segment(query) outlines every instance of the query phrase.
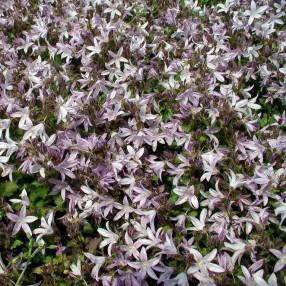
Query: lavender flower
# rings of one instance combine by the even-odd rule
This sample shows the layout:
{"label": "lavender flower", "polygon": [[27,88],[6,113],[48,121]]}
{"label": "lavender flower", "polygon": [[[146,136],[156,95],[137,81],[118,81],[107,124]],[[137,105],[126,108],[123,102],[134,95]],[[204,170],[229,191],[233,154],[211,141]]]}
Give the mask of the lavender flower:
{"label": "lavender flower", "polygon": [[98,281],[99,279],[99,272],[101,268],[105,262],[106,258],[102,256],[95,256],[92,254],[88,253],[84,253],[85,256],[94,264],[95,264],[92,270],[91,275],[92,277]]}
{"label": "lavender flower", "polygon": [[[286,213],[286,166],[285,59],[286,38],[285,25],[285,1],[227,0],[217,4],[191,0],[169,1],[135,1],[109,0],[62,1],[48,0],[43,1],[7,0],[1,2],[0,23],[0,144],[1,194],[0,233],[8,233],[11,226],[15,236],[22,228],[29,238],[18,235],[24,248],[43,256],[45,251],[55,249],[55,255],[65,255],[66,271],[76,283],[108,285],[144,286],[148,284],[177,285],[199,285],[234,284],[238,281],[246,285],[283,285],[284,254],[283,241]],[[0,260],[0,281],[33,284],[33,277],[28,277],[26,269],[34,269],[40,276],[42,269],[60,285],[63,275],[54,267],[34,267],[35,260],[22,253],[17,240],[4,239],[2,255],[11,262],[7,266]],[[46,192],[34,184],[38,181],[52,190],[47,197],[40,197]],[[272,252],[278,258],[273,269],[267,263]],[[37,217],[39,196],[45,217]],[[42,223],[32,230],[30,224],[40,218]],[[69,241],[62,239],[63,229],[67,230]],[[64,215],[54,222],[55,211]],[[20,282],[15,282],[15,273],[19,273]]]}
{"label": "lavender flower", "polygon": [[37,235],[38,235],[36,241],[38,241],[44,236],[53,234],[53,229],[51,225],[54,217],[53,212],[52,212],[48,214],[46,220],[43,216],[41,219],[41,227],[36,229],[34,229],[33,233]]}
{"label": "lavender flower", "polygon": [[276,258],[280,259],[276,262],[276,263],[274,267],[274,272],[276,272],[280,271],[285,267],[286,263],[286,246],[284,246],[282,250],[283,251],[281,251],[274,249],[270,249],[270,252],[276,256]]}
{"label": "lavender flower", "polygon": [[138,273],[139,277],[142,279],[144,279],[146,275],[156,280],[158,279],[154,271],[155,268],[156,270],[156,266],[159,262],[160,261],[159,257],[150,259],[148,260],[146,249],[143,247],[142,246],[138,260],[140,260],[141,261],[131,262],[127,263],[133,268],[137,270],[139,270]]}
{"label": "lavender flower", "polygon": [[32,232],[28,224],[29,224],[37,220],[38,218],[34,216],[26,216],[26,206],[22,206],[19,215],[18,215],[11,213],[7,213],[7,217],[13,222],[15,223],[14,227],[13,228],[12,235],[13,235],[17,234],[20,230],[22,228],[26,234],[32,236]]}
{"label": "lavender flower", "polygon": [[79,258],[76,263],[71,264],[70,268],[71,270],[71,275],[77,278],[81,276],[81,262]]}
{"label": "lavender flower", "polygon": [[264,6],[257,8],[256,4],[254,0],[252,0],[251,3],[251,10],[246,10],[244,14],[247,16],[249,16],[248,25],[251,25],[255,19],[257,19],[261,18],[263,14],[267,9],[269,7],[265,6]]}
{"label": "lavender flower", "polygon": [[190,206],[196,209],[200,206],[199,205],[197,198],[194,193],[195,191],[194,186],[192,186],[188,188],[184,187],[178,187],[173,190],[179,197],[175,204],[178,205],[188,202]]}
{"label": "lavender flower", "polygon": [[109,226],[109,222],[107,222],[106,225],[106,229],[100,228],[99,227],[97,231],[106,238],[100,243],[100,248],[102,248],[108,245],[108,255],[111,256],[111,250],[113,245],[116,244],[119,238],[119,236],[110,230]]}
{"label": "lavender flower", "polygon": [[204,280],[208,280],[209,276],[209,270],[210,272],[219,273],[223,273],[225,270],[220,266],[211,262],[216,256],[217,250],[217,249],[212,250],[210,253],[203,257],[200,253],[200,252],[195,249],[191,249],[190,252],[193,256],[195,260],[196,261],[194,265],[189,267],[187,271],[188,274],[192,274],[194,277],[200,281],[204,282]]}

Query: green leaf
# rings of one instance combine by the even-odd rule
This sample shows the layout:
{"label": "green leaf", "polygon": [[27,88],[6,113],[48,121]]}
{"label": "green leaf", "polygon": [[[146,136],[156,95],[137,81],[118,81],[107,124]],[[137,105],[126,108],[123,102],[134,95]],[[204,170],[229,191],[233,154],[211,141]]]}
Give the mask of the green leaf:
{"label": "green leaf", "polygon": [[102,94],[97,97],[98,103],[99,106],[102,107],[106,100],[106,94]]}
{"label": "green leaf", "polygon": [[259,122],[260,127],[262,128],[266,126],[268,122],[267,118],[264,117],[260,119]]}
{"label": "green leaf", "polygon": [[198,216],[198,211],[192,210],[189,214],[189,216],[196,217]]}
{"label": "green leaf", "polygon": [[168,122],[171,118],[173,114],[173,111],[169,108],[165,108],[161,110],[161,112],[162,118],[164,123]]}
{"label": "green leaf", "polygon": [[54,197],[54,201],[56,205],[56,208],[61,211],[62,210],[64,210],[64,202],[61,196],[59,195]]}
{"label": "green leaf", "polygon": [[171,192],[171,195],[169,199],[169,202],[175,204],[176,200],[177,202],[178,196],[178,195],[173,192]]}
{"label": "green leaf", "polygon": [[53,256],[49,255],[45,257],[44,260],[45,264],[47,264],[53,261]]}
{"label": "green leaf", "polygon": [[202,135],[202,136],[199,137],[199,142],[202,143],[206,142],[207,141],[207,137]]}
{"label": "green leaf", "polygon": [[14,249],[23,244],[23,242],[19,240],[15,240],[12,245],[11,248],[12,249]]}
{"label": "green leaf", "polygon": [[57,55],[54,56],[54,64],[57,66],[61,66],[62,65],[62,61],[61,56],[57,54]]}
{"label": "green leaf", "polygon": [[192,127],[191,123],[187,122],[184,122],[182,125],[182,127],[185,133],[190,133],[191,129],[192,131]]}
{"label": "green leaf", "polygon": [[57,249],[57,245],[49,245],[47,248],[52,250]]}
{"label": "green leaf", "polygon": [[166,232],[171,229],[169,225],[164,225],[162,228],[164,232]]}

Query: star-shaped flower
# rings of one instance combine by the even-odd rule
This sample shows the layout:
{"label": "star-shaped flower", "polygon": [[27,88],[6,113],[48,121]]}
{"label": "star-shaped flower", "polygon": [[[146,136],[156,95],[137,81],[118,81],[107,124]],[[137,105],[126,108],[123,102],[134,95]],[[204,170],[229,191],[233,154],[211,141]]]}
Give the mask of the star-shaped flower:
{"label": "star-shaped flower", "polygon": [[113,58],[112,59],[108,64],[110,66],[114,64],[115,64],[116,68],[119,69],[120,69],[120,63],[123,62],[127,63],[129,61],[126,58],[122,57],[123,49],[122,47],[121,47],[116,54],[111,51],[108,51],[109,55]]}
{"label": "star-shaped flower", "polygon": [[212,251],[205,256],[203,257],[200,252],[195,249],[191,249],[190,251],[193,256],[195,261],[196,261],[195,264],[189,267],[187,273],[192,275],[199,280],[203,280],[201,279],[209,276],[209,270],[210,272],[219,273],[223,273],[225,270],[220,266],[216,264],[211,262],[215,258],[217,253],[217,249],[212,250]]}
{"label": "star-shaped flower", "polygon": [[93,46],[87,46],[87,50],[91,51],[89,52],[92,52],[87,55],[88,57],[92,57],[95,54],[99,54],[101,52],[101,48],[100,45],[95,37],[94,36],[93,43],[94,43]]}
{"label": "star-shaped flower", "polygon": [[263,14],[267,9],[269,7],[265,6],[264,6],[257,8],[255,1],[252,0],[251,3],[251,10],[249,10],[245,11],[244,15],[249,16],[248,24],[251,25],[255,19],[257,19],[261,18]]}
{"label": "star-shaped flower", "polygon": [[51,225],[54,217],[53,212],[52,212],[47,216],[46,220],[43,216],[41,219],[41,227],[34,230],[33,233],[37,235],[38,235],[36,241],[40,240],[43,236],[52,234],[53,233],[53,229]]}
{"label": "star-shaped flower", "polygon": [[26,208],[27,207],[23,206],[20,211],[19,215],[18,215],[11,213],[7,213],[7,217],[12,221],[15,222],[15,223],[12,234],[13,235],[17,234],[20,230],[22,228],[27,235],[28,233],[31,237],[32,235],[32,233],[30,228],[28,224],[33,222],[37,220],[38,218],[34,216],[26,216]]}
{"label": "star-shaped flower", "polygon": [[286,247],[285,245],[281,252],[280,250],[274,249],[270,249],[271,253],[276,256],[279,259],[276,263],[274,267],[274,272],[277,272],[283,269],[286,265]]}
{"label": "star-shaped flower", "polygon": [[195,191],[194,186],[188,187],[180,186],[182,187],[178,187],[173,190],[179,197],[175,204],[178,205],[180,205],[186,202],[188,202],[191,207],[196,209],[199,207],[199,203],[196,196],[195,195]]}

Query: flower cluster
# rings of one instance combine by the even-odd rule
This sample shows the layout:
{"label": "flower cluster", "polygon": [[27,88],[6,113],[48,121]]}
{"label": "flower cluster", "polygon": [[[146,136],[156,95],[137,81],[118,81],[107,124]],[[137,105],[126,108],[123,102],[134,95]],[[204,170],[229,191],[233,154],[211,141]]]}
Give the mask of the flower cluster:
{"label": "flower cluster", "polygon": [[[26,183],[20,194],[9,200],[3,198],[1,205],[5,211],[0,226],[14,236],[40,243],[42,252],[51,253],[53,249],[67,260],[61,273],[78,282],[93,285],[252,285],[281,285],[285,283],[283,274],[286,264],[286,111],[286,2],[282,0],[230,0],[208,7],[191,0],[173,1],[84,0],[80,1],[57,0],[8,0],[0,2],[0,164],[3,180],[14,182],[16,176],[33,177],[50,188],[44,211],[30,203],[35,195]],[[33,265],[33,257],[28,255],[28,262],[10,263],[16,251],[5,248],[0,257],[0,282],[13,274],[12,267],[20,270],[35,267],[36,276],[23,278],[28,283],[46,282],[42,285],[55,285],[39,275],[55,276],[52,263],[39,269]],[[59,203],[49,197],[61,198],[63,207],[59,209]]]}

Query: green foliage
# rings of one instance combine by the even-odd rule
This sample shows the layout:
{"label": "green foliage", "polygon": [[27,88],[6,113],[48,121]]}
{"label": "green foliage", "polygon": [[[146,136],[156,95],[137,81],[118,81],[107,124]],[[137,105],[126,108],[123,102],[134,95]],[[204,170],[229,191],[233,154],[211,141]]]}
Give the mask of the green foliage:
{"label": "green foliage", "polygon": [[43,62],[44,61],[45,61],[49,59],[50,55],[49,56],[49,51],[46,47],[46,49],[42,51],[40,55]]}
{"label": "green foliage", "polygon": [[259,124],[262,129],[264,127],[275,122],[274,116],[272,115],[264,114],[263,117],[262,116],[259,120]]}
{"label": "green foliage", "polygon": [[33,182],[33,183],[29,185],[29,197],[33,205],[38,206],[36,205],[42,206],[44,203],[49,191],[48,187],[43,185],[40,183],[36,181]]}
{"label": "green foliage", "polygon": [[161,113],[164,124],[165,123],[169,121],[173,115],[173,112],[171,108],[163,108],[162,110],[161,108]]}
{"label": "green foliage", "polygon": [[21,240],[16,239],[11,246],[11,249],[14,249],[24,244],[23,243]]}
{"label": "green foliage", "polygon": [[54,202],[57,210],[62,211],[64,211],[65,207],[64,203],[65,203],[61,196],[59,195],[55,196],[54,197]]}
{"label": "green foliage", "polygon": [[223,2],[225,1],[215,0],[200,0],[198,1],[199,5],[203,5],[210,6],[215,5],[219,3]]}
{"label": "green foliage", "polygon": [[192,125],[188,122],[184,122],[182,126],[183,129],[185,133],[190,133],[192,129]]}
{"label": "green foliage", "polygon": [[169,199],[169,202],[175,204],[176,200],[177,202],[178,196],[178,195],[173,192],[172,191]]}
{"label": "green foliage", "polygon": [[[11,277],[14,285],[29,285],[37,282],[39,277],[43,281],[42,285],[57,285],[61,286],[78,285],[86,285],[85,281],[72,282],[68,274],[71,265],[78,257],[82,258],[82,251],[89,251],[97,255],[99,251],[98,246],[101,239],[97,235],[98,221],[92,217],[86,219],[84,224],[80,224],[80,219],[75,219],[65,216],[67,207],[60,194],[50,196],[49,178],[57,178],[58,174],[55,170],[46,172],[46,180],[40,181],[33,176],[23,175],[16,171],[13,175],[13,182],[1,180],[0,187],[0,220],[3,227],[0,233],[0,250],[6,264],[11,249],[14,259],[9,263],[17,265],[23,263],[24,269],[17,267],[11,270]],[[5,214],[10,199],[18,198],[24,187],[27,191],[30,202],[28,211],[29,215],[35,215],[39,218],[45,216],[50,209],[55,212],[54,235],[45,237],[45,251],[38,245],[34,239],[27,238],[23,232],[18,233],[15,237],[10,237],[10,230],[11,224]],[[164,123],[170,122],[177,111],[178,103],[175,97],[181,92],[179,88],[166,91],[158,79],[150,79],[145,82],[130,84],[133,96],[139,92],[153,94],[158,106]],[[147,186],[154,192],[162,186],[167,195],[162,204],[162,213],[158,212],[161,216],[168,215],[174,217],[183,213],[187,217],[186,227],[193,226],[189,217],[199,218],[201,210],[193,210],[186,202],[182,205],[174,206],[179,196],[173,192],[173,177],[165,170],[162,177],[162,181],[155,175],[151,176],[151,184]],[[268,248],[275,248],[282,249],[286,235],[280,232],[277,226],[270,225],[266,227],[256,224],[251,234],[247,235],[247,239],[254,239],[260,242],[256,248],[259,254],[259,258],[263,258],[266,266],[275,264],[276,259],[269,255]],[[207,150],[210,145],[210,140],[205,131],[210,125],[210,120],[204,110],[197,114],[193,114],[183,120],[182,127],[185,133],[190,133],[197,145],[192,146],[194,152],[185,156],[200,156],[201,150]],[[250,81],[246,83],[254,86],[252,93],[258,96],[258,102],[263,108],[256,112],[262,115],[258,121],[260,129],[275,122],[274,115],[281,115],[285,108],[285,101],[281,104],[269,104],[263,96],[267,93],[260,85],[261,80],[257,78],[254,82]],[[236,142],[232,134],[234,130],[245,127],[239,126],[233,114],[226,110],[226,116],[221,115],[221,119],[216,121],[213,126],[221,146],[225,145],[233,150]],[[55,133],[64,123],[58,125],[53,104],[46,107],[47,113],[43,112],[44,105],[35,105],[30,109],[33,116],[33,122],[43,121],[48,134]],[[147,22],[149,18],[155,18],[169,6],[170,0],[162,1],[151,0],[146,10],[139,6],[136,10],[136,17],[126,16],[126,22],[137,21],[137,17],[144,17]],[[215,188],[215,183],[213,179],[209,182],[200,182],[200,168],[192,165],[182,176],[179,183],[183,186],[195,185],[195,190]],[[188,232],[188,235],[197,237],[195,246],[204,256],[221,242],[213,242],[211,237],[204,231],[200,233]],[[238,162],[234,160],[231,164],[220,168],[221,174],[220,187],[223,191],[226,186],[222,182],[227,180],[226,176],[230,165],[235,173],[245,173],[249,176],[253,176],[253,170],[245,168],[245,162]],[[182,162],[177,158],[171,157],[178,151],[182,152],[183,147],[179,146],[174,143],[170,146],[159,143],[155,154],[160,158],[162,154],[167,153],[166,157],[177,166]],[[7,33],[8,41],[12,46],[16,38],[22,37],[22,31],[30,29],[30,24],[24,24],[16,20]],[[65,61],[58,54],[52,59],[48,49],[40,50],[40,56],[43,61],[50,61],[52,68],[60,72]],[[64,87],[53,78],[49,84],[51,94],[61,95],[65,99],[69,98],[70,88],[68,84]],[[180,255],[169,262],[168,266],[185,271],[190,261],[180,261]],[[11,138],[17,141],[22,138],[25,131],[15,127],[18,119],[14,119],[10,134]],[[81,60],[73,58],[70,65],[75,78],[80,74]],[[106,52],[103,56],[94,55],[94,63],[101,67],[105,65],[108,59]],[[199,6],[211,6],[226,1],[212,0],[198,0]],[[106,94],[102,93],[98,95],[95,108],[100,109],[106,101]],[[243,274],[241,268],[237,268],[232,275],[232,285],[240,285],[240,281],[234,278]],[[233,49],[239,48],[238,34],[233,33],[229,41]],[[173,224],[163,218],[161,226],[165,232],[175,229]],[[238,188],[236,192],[232,192],[228,198],[227,204],[232,201],[232,197],[237,197],[244,194],[243,188]],[[169,39],[176,29],[172,26],[164,26],[163,31]],[[146,39],[147,44],[151,44],[157,37],[155,31],[150,31]],[[34,11],[41,1],[30,0],[29,10]],[[117,43],[111,39],[106,48],[116,52]],[[183,235],[174,231],[174,240],[178,243],[182,242]],[[165,62],[161,59],[154,59],[154,64],[163,69]],[[170,62],[175,56],[176,50],[167,52]],[[276,209],[279,205],[270,198],[269,206]],[[142,63],[151,64],[147,49],[147,56],[143,58]],[[278,195],[282,191],[273,187],[269,192]],[[11,203],[14,211],[19,211],[20,205]],[[271,46],[275,53],[280,45],[273,43]],[[18,159],[12,155],[9,163],[13,163]],[[180,82],[180,74],[175,74],[174,79]],[[62,244],[66,247],[65,251],[58,251]],[[233,121],[221,120],[228,117],[233,118]],[[241,63],[247,63],[247,58],[242,58]],[[180,0],[180,5],[185,5],[186,1]],[[230,285],[221,281],[218,285]],[[83,265],[84,270],[88,269],[89,265]],[[19,56],[26,56],[22,50]],[[279,165],[279,157],[274,163]],[[0,285],[5,285],[2,281],[0,276]],[[48,37],[51,44],[54,39]],[[147,146],[151,151],[153,146]],[[34,224],[39,226],[39,220]],[[86,241],[91,243],[86,247]],[[94,155],[101,160],[98,154]],[[233,214],[238,212],[236,208]],[[203,19],[208,20],[206,15]]]}
{"label": "green foliage", "polygon": [[98,104],[101,108],[106,100],[106,94],[101,94],[97,97],[98,103]]}
{"label": "green foliage", "polygon": [[0,184],[0,197],[9,198],[13,197],[16,193],[18,189],[18,185],[13,181],[13,182],[8,181]]}

